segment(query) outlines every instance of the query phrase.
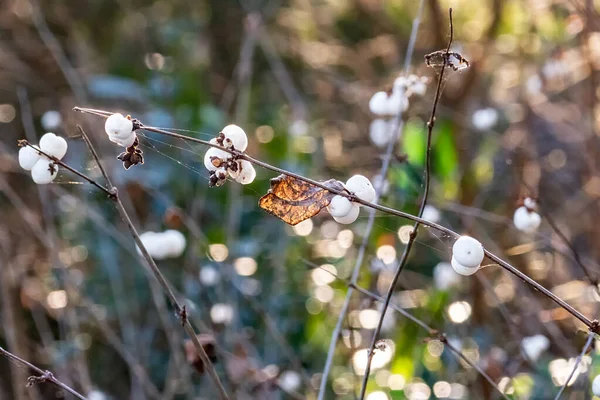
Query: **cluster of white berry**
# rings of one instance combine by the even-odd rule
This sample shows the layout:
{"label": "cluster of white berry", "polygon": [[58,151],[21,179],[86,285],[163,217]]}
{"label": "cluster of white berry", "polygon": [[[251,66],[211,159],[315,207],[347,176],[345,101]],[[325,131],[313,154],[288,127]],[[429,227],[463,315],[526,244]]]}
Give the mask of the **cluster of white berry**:
{"label": "cluster of white berry", "polygon": [[130,116],[124,117],[121,113],[116,113],[109,116],[105,122],[105,131],[108,136],[110,141],[122,147],[129,147],[133,145],[137,136],[136,135],[133,129],[133,123]]}
{"label": "cluster of white berry", "polygon": [[406,111],[409,105],[409,97],[414,94],[421,96],[425,94],[427,88],[428,78],[411,75],[407,77],[401,76],[396,79],[390,92],[383,91],[377,92],[370,98],[369,107],[371,112],[381,118],[374,119],[371,123],[370,128],[370,137],[373,143],[379,147],[385,147],[393,136],[392,128],[393,120],[389,117],[393,117],[401,111]]}
{"label": "cluster of white berry", "polygon": [[[180,231],[170,229],[163,232],[154,232],[150,231],[142,233],[140,236],[141,241],[151,257],[157,260],[161,260],[169,258],[175,258],[181,256],[186,246],[186,238]],[[141,254],[140,248],[137,248],[138,253]]]}
{"label": "cluster of white berry", "polygon": [[50,156],[52,156],[59,160],[63,158],[67,151],[68,146],[65,139],[49,132],[43,135],[40,140],[38,147],[33,147],[26,145],[20,149],[18,157],[20,166],[24,169],[30,171],[33,181],[37,184],[49,184],[54,180],[58,172],[58,166],[55,162],[39,152],[40,150]]}
{"label": "cluster of white berry", "polygon": [[535,212],[537,204],[536,200],[528,197],[523,200],[523,205],[516,209],[513,217],[513,221],[516,228],[521,231],[529,233],[534,231],[538,228],[541,223],[541,218],[539,214]]}
{"label": "cluster of white berry", "polygon": [[[256,172],[253,166],[249,161],[243,160],[236,160],[232,154],[218,148],[212,147],[207,150],[204,159],[204,164],[210,175],[209,186],[222,186],[229,176],[237,182],[245,185],[253,182],[256,176]],[[211,139],[211,143],[233,150],[245,151],[248,144],[248,139],[246,134],[243,129],[236,125],[231,124],[225,127],[216,138]]]}
{"label": "cluster of white berry", "polygon": [[[327,209],[337,223],[348,224],[352,223],[358,218],[360,207],[359,203],[351,202],[347,197],[336,195],[332,199]],[[375,201],[376,193],[369,179],[362,175],[353,175],[344,185],[347,190],[358,198],[369,203]]]}
{"label": "cluster of white berry", "polygon": [[482,244],[474,238],[467,236],[461,236],[455,242],[452,249],[453,252],[451,262],[452,268],[459,274],[466,276],[472,275],[479,269],[484,257],[484,250]]}

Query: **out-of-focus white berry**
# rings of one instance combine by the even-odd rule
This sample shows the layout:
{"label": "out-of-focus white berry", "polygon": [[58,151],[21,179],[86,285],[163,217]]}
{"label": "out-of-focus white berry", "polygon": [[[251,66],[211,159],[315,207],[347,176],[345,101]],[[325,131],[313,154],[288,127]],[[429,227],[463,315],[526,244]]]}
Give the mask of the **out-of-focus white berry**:
{"label": "out-of-focus white berry", "polygon": [[371,202],[375,201],[376,195],[375,190],[372,185],[368,178],[362,175],[353,175],[346,183],[346,189],[353,193],[360,199],[367,202]]}
{"label": "out-of-focus white berry", "polygon": [[306,121],[302,119],[298,119],[293,122],[289,127],[289,133],[294,136],[302,136],[307,134],[308,132],[309,127],[307,122]]}
{"label": "out-of-focus white berry", "polygon": [[376,191],[379,190],[379,193],[384,195],[388,193],[390,186],[389,182],[380,175],[382,174],[376,174],[372,179],[372,184]]}
{"label": "out-of-focus white berry", "polygon": [[350,224],[354,222],[358,217],[360,210],[360,208],[358,204],[354,203],[352,203],[352,207],[348,214],[342,217],[333,217],[336,222],[343,224]]}
{"label": "out-of-focus white berry", "polygon": [[528,78],[526,82],[526,88],[527,92],[531,95],[535,95],[540,93],[541,92],[543,87],[543,83],[539,75],[535,74]]}
{"label": "out-of-focus white berry", "polygon": [[423,210],[422,217],[422,218],[426,220],[434,223],[438,223],[440,219],[441,215],[439,210],[435,207],[431,205],[426,205]]}
{"label": "out-of-focus white berry", "polygon": [[327,209],[333,217],[343,217],[349,214],[352,209],[353,205],[348,198],[343,196],[337,195],[332,198],[332,199]]}
{"label": "out-of-focus white berry", "polygon": [[393,91],[392,95],[388,97],[387,108],[387,115],[396,115],[401,112],[408,110],[409,103],[408,98],[405,91]]}
{"label": "out-of-focus white berry", "polygon": [[221,277],[218,270],[210,266],[205,266],[200,269],[199,274],[199,278],[201,283],[206,286],[213,286],[219,283]]}
{"label": "out-of-focus white berry", "polygon": [[516,209],[513,217],[513,221],[516,228],[521,231],[530,233],[534,231],[538,228],[541,223],[541,219],[540,215],[533,211],[530,211],[527,207],[523,206]]}
{"label": "out-of-focus white berry", "polygon": [[388,93],[383,91],[375,93],[371,98],[369,102],[369,108],[372,113],[378,115],[388,115]]}
{"label": "out-of-focus white berry", "polygon": [[37,162],[42,157],[40,153],[34,148],[30,146],[25,146],[20,148],[18,156],[19,164],[23,169],[27,170],[31,170]]}
{"label": "out-of-focus white berry", "polygon": [[391,139],[393,135],[392,128],[392,124],[386,120],[382,119],[375,119],[370,123],[369,135],[372,142],[378,147],[384,147],[388,144]]}
{"label": "out-of-focus white berry", "polygon": [[528,197],[524,199],[523,203],[525,207],[532,210],[536,208],[537,204],[536,200],[532,198]]}
{"label": "out-of-focus white berry", "polygon": [[457,262],[459,264],[468,268],[475,268],[480,265],[484,258],[484,252],[482,244],[474,238],[467,236],[460,236],[453,245],[453,257]]}
{"label": "out-of-focus white berry", "polygon": [[478,271],[480,266],[479,263],[477,266],[473,267],[469,267],[465,266],[457,261],[455,257],[453,256],[451,260],[451,266],[454,271],[459,274],[464,276],[468,276],[472,275]]}
{"label": "out-of-focus white berry", "polygon": [[97,390],[93,390],[89,392],[86,397],[89,400],[107,400],[107,396],[102,392]]}
{"label": "out-of-focus white berry", "polygon": [[249,161],[245,160],[241,160],[239,164],[239,168],[240,170],[238,175],[236,179],[237,182],[246,185],[252,183],[256,177],[256,171],[253,165]]}
{"label": "out-of-focus white berry", "polygon": [[248,139],[246,134],[242,128],[236,125],[232,124],[225,127],[221,132],[225,136],[223,141],[224,147],[229,148],[233,147],[235,149],[241,151],[245,151],[247,147],[248,143]]}
{"label": "out-of-focus white berry", "polygon": [[407,78],[403,76],[400,76],[395,79],[393,86],[393,90],[396,91],[406,91],[406,90],[410,83],[408,78],[407,80]]}
{"label": "out-of-focus white berry", "polygon": [[523,338],[521,346],[527,357],[533,361],[537,361],[540,356],[543,352],[549,348],[550,342],[548,338],[543,335],[540,334],[532,336]]}
{"label": "out-of-focus white berry", "polygon": [[68,145],[65,139],[50,132],[43,135],[40,140],[39,145],[40,150],[49,155],[57,158],[58,159],[62,159],[67,151]]}
{"label": "out-of-focus white berry", "polygon": [[51,110],[44,113],[41,118],[41,124],[44,129],[49,131],[54,130],[59,127],[62,122],[62,118],[60,112],[53,110]]}
{"label": "out-of-focus white berry", "polygon": [[410,90],[413,94],[420,96],[422,96],[426,93],[427,87],[426,81],[424,81],[421,79],[419,79],[411,85]]}
{"label": "out-of-focus white berry", "polygon": [[[156,232],[148,231],[140,234],[140,240],[142,241],[143,247],[145,247],[149,255],[154,259],[161,260],[167,257],[168,248],[162,239],[161,234]],[[139,254],[142,255],[141,249],[136,246],[136,249]]]}
{"label": "out-of-focus white berry", "polygon": [[298,373],[294,371],[289,370],[281,373],[278,378],[278,383],[281,388],[286,391],[294,391],[300,387],[301,382],[301,378]]}
{"label": "out-of-focus white berry", "polygon": [[109,135],[109,140],[114,143],[122,147],[129,147],[133,145],[137,136],[135,132],[131,132],[130,135],[123,138],[120,138],[116,136],[113,136]]}
{"label": "out-of-focus white berry", "polygon": [[482,131],[488,130],[492,128],[497,122],[498,118],[498,111],[493,108],[485,108],[477,110],[473,113],[472,118],[472,123],[475,128]]}
{"label": "out-of-focus white berry", "polygon": [[204,164],[208,171],[215,171],[221,167],[221,162],[226,161],[232,157],[231,154],[223,150],[217,148],[211,147],[206,151],[204,158]]}
{"label": "out-of-focus white berry", "polygon": [[459,275],[455,271],[450,263],[444,262],[439,262],[435,267],[433,271],[433,275],[435,287],[441,290],[446,290],[459,284],[461,280]]}
{"label": "out-of-focus white berry", "polygon": [[592,383],[592,393],[596,396],[600,396],[600,375],[596,375]]}
{"label": "out-of-focus white berry", "polygon": [[130,136],[133,131],[133,124],[130,119],[125,117],[119,113],[115,113],[108,117],[105,123],[105,131],[109,137],[114,138],[121,140],[126,140]]}
{"label": "out-of-focus white berry", "polygon": [[160,238],[164,241],[167,248],[167,257],[175,258],[181,256],[185,250],[186,244],[186,239],[184,235],[179,231],[171,229],[172,230],[167,230],[160,234]]}
{"label": "out-of-focus white berry", "polygon": [[57,175],[58,171],[58,166],[52,161],[44,157],[38,160],[35,164],[31,170],[31,174],[33,181],[37,184],[49,184],[54,180]]}
{"label": "out-of-focus white berry", "polygon": [[228,304],[222,303],[217,303],[212,306],[210,311],[210,315],[213,322],[217,324],[229,324],[233,319],[234,315],[234,311],[232,306]]}

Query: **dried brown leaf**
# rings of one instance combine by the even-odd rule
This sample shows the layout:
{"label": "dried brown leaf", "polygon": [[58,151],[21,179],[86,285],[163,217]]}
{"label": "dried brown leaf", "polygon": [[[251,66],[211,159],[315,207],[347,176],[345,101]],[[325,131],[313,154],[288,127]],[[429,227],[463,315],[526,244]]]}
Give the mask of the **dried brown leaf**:
{"label": "dried brown leaf", "polygon": [[[329,191],[316,186],[296,178],[285,175],[281,175],[271,180],[271,187],[266,195],[259,200],[259,206],[267,212],[279,218],[292,226],[312,217],[320,212],[323,208],[327,207],[335,195]],[[323,182],[323,184],[333,189],[340,190],[344,188],[342,183],[333,179]]]}

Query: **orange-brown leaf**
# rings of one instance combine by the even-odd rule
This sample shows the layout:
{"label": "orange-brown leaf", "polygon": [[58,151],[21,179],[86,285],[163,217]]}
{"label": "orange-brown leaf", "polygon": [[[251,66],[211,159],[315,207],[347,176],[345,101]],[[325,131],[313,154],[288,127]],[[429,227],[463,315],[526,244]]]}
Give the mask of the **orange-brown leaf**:
{"label": "orange-brown leaf", "polygon": [[[271,180],[271,187],[267,194],[262,197],[259,201],[259,206],[269,213],[279,218],[290,225],[295,225],[318,214],[323,208],[327,207],[335,195],[329,191],[316,186],[296,178],[285,175],[281,175]],[[332,179],[322,183],[327,186],[337,190],[343,190],[343,185],[337,181]]]}

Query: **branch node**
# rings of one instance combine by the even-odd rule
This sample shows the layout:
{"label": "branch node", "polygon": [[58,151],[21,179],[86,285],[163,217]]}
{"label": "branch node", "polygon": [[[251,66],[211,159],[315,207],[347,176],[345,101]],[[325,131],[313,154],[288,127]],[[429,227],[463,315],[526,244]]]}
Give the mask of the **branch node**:
{"label": "branch node", "polygon": [[187,322],[188,315],[187,310],[185,305],[184,305],[177,311],[177,315],[180,320],[182,326],[186,326],[185,325]]}
{"label": "branch node", "polygon": [[26,387],[29,388],[39,383],[47,382],[52,381],[54,380],[54,376],[51,371],[45,370],[44,373],[38,376],[30,376],[27,378],[27,382]]}

